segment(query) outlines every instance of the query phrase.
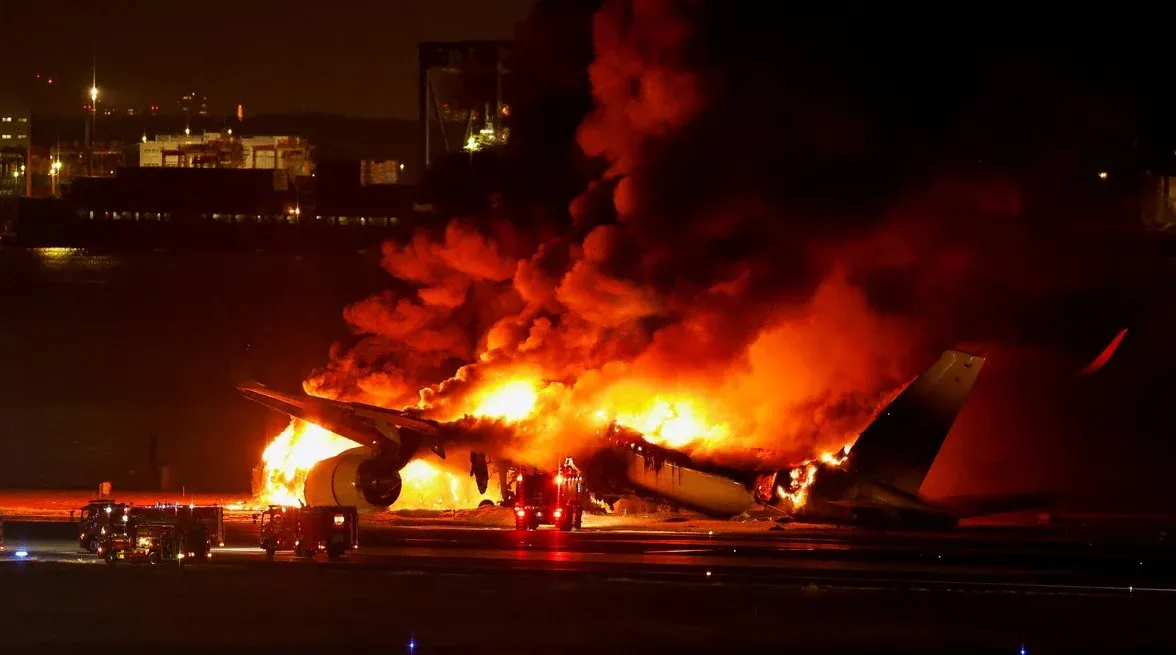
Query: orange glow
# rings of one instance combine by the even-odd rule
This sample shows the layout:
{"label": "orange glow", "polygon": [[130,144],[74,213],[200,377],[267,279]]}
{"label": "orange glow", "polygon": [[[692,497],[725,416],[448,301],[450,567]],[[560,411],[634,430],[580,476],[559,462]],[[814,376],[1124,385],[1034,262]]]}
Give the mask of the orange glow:
{"label": "orange glow", "polygon": [[699,409],[699,404],[690,399],[682,398],[667,400],[660,397],[653,397],[644,409],[636,412],[622,412],[615,415],[614,420],[617,424],[640,432],[651,442],[673,448],[703,445],[718,445],[731,437],[730,429],[727,425],[706,420]]}
{"label": "orange glow", "polygon": [[493,497],[491,488],[485,496],[478,491],[474,479],[468,475],[461,475],[443,468],[431,460],[417,459],[408,463],[401,471],[403,486],[400,497],[394,505],[394,509],[427,509],[440,510],[476,508],[482,500]]}
{"label": "orange glow", "polygon": [[[305,502],[304,487],[307,474],[318,462],[358,446],[354,442],[334,434],[315,424],[293,419],[289,425],[270,442],[263,455],[263,488],[258,498],[258,505],[297,506]],[[394,505],[394,509],[451,509],[474,508],[485,498],[492,497],[478,492],[475,481],[468,476],[444,469],[441,465],[428,460],[419,459],[409,462],[400,472],[403,483],[402,494]]]}
{"label": "orange glow", "polygon": [[788,486],[777,485],[777,496],[786,503],[786,508],[793,512],[804,507],[808,501],[809,491],[817,476],[818,471],[822,468],[840,468],[848,458],[852,444],[848,444],[837,452],[826,452],[791,469]]}
{"label": "orange glow", "polygon": [[315,424],[293,419],[290,424],[266,446],[262,458],[264,468],[263,489],[258,500],[265,504],[296,506],[305,501],[304,488],[306,477],[313,466],[319,462],[356,446],[354,442],[334,434]]}
{"label": "orange glow", "polygon": [[477,404],[471,414],[478,417],[495,418],[510,422],[517,422],[530,417],[535,410],[538,399],[538,392],[535,385],[532,381],[524,379],[516,379],[487,391],[477,400]]}
{"label": "orange glow", "polygon": [[[494,455],[519,464],[554,470],[561,456],[585,454],[600,445],[600,436],[612,423],[639,433],[651,443],[677,450],[691,457],[723,465],[775,469],[815,459],[856,435],[888,396],[908,380],[906,324],[873,314],[865,296],[848,280],[848,271],[837,269],[814,290],[812,297],[729,344],[726,331],[737,316],[707,307],[680,315],[677,322],[648,333],[639,318],[670,311],[656,295],[609,278],[598,279],[589,260],[614,246],[606,230],[582,243],[584,263],[557,280],[547,279],[538,261],[512,259],[492,237],[456,221],[437,240],[419,232],[410,242],[385,245],[383,265],[398,278],[420,286],[415,297],[376,296],[347,308],[347,318],[358,331],[412,344],[431,360],[439,353],[468,363],[447,379],[438,379],[407,354],[394,355],[395,370],[374,370],[361,358],[342,353],[305,382],[309,394],[411,409],[442,423],[484,418],[492,421],[462,423]],[[520,314],[500,316],[474,343],[448,317],[458,307],[519,308],[519,301],[532,304]],[[743,292],[743,275],[701,293],[718,308]],[[554,307],[565,310],[559,322],[544,313]],[[472,285],[486,285],[486,295],[471,294]]]}

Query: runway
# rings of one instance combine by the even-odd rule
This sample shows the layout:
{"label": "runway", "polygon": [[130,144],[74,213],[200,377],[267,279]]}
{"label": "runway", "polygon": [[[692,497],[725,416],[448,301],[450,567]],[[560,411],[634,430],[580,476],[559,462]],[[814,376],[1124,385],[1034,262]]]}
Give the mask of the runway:
{"label": "runway", "polygon": [[[359,549],[336,562],[316,561],[317,566],[382,570],[497,575],[525,572],[570,576],[603,574],[631,579],[820,587],[830,589],[927,589],[1110,595],[1176,595],[1176,550],[1164,542],[1098,543],[1042,531],[990,530],[960,530],[937,533],[889,533],[851,529],[794,529],[751,532],[700,532],[665,530],[590,530],[568,533],[549,530],[526,532],[497,528],[369,525],[361,529]],[[25,560],[74,564],[94,563],[99,560],[77,548],[75,526],[64,522],[7,522],[6,529],[7,552],[0,561],[13,562],[17,549],[26,552]],[[268,563],[257,544],[256,525],[241,520],[226,523],[226,546],[214,549],[212,567],[310,565],[306,561],[284,552]]]}
{"label": "runway", "polygon": [[[1171,549],[1165,543],[1097,541],[1049,531],[976,529],[936,533],[884,533],[861,530],[796,526],[774,529],[751,525],[656,524],[642,529],[597,528],[571,533],[446,525],[389,525],[381,520],[361,522],[360,548],[339,561],[307,561],[283,552],[269,562],[256,544],[256,528],[245,513],[226,523],[226,547],[215,549],[211,563],[189,566],[108,566],[77,548],[75,526],[67,522],[5,522],[6,551],[0,558],[0,624],[9,647],[55,649],[88,645],[249,648],[256,652],[332,652],[343,645],[361,652],[765,652],[785,647],[798,651],[1015,652],[1025,643],[1029,652],[1167,650],[1172,641],[1156,628],[1176,609]],[[79,625],[126,625],[126,630],[62,630]]]}

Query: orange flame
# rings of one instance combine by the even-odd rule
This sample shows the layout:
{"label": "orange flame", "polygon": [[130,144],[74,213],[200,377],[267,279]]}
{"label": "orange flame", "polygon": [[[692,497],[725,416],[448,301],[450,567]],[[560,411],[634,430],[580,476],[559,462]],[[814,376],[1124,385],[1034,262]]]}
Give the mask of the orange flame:
{"label": "orange flame", "polygon": [[781,500],[785,501],[788,511],[795,511],[804,507],[808,500],[809,490],[816,479],[818,471],[822,468],[840,468],[848,458],[852,444],[848,444],[836,453],[826,452],[791,469],[788,486],[781,485],[777,486],[777,494]]}
{"label": "orange flame", "polygon": [[472,477],[447,470],[428,460],[418,459],[410,462],[400,471],[403,483],[401,495],[394,507],[398,509],[425,509],[442,510],[475,508],[484,500],[493,499],[496,490],[488,489],[486,494],[480,494]]}
{"label": "orange flame", "polygon": [[[685,397],[668,400],[661,397],[653,397],[641,411],[620,412],[614,415],[612,420],[618,424],[642,433],[650,442],[673,448],[716,445],[729,439],[731,435],[730,429],[726,424],[709,422],[705,419],[698,403]],[[610,415],[606,409],[597,414]]]}
{"label": "orange flame", "polygon": [[536,385],[533,381],[525,379],[516,379],[487,391],[480,397],[475,408],[470,414],[474,417],[497,418],[509,422],[516,422],[526,419],[534,413],[539,396]]}
{"label": "orange flame", "polygon": [[[263,468],[262,488],[257,499],[260,505],[298,506],[305,503],[304,487],[307,475],[318,462],[358,446],[353,442],[312,423],[293,418],[288,426],[269,443],[262,456]],[[478,493],[475,481],[468,476],[447,470],[429,460],[418,459],[408,463],[400,472],[403,484],[401,496],[395,504],[395,509],[456,509],[477,507],[480,502],[491,496]]]}
{"label": "orange flame", "polygon": [[315,424],[293,419],[290,423],[266,448],[262,456],[263,470],[263,486],[259,496],[260,502],[276,505],[297,506],[304,502],[304,487],[307,475],[316,463],[357,446],[354,442],[334,434]]}

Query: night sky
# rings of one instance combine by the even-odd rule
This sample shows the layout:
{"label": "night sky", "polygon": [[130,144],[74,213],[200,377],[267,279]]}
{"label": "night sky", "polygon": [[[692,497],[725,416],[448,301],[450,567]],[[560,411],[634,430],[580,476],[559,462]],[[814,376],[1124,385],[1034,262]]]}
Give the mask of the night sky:
{"label": "night sky", "polygon": [[37,73],[55,77],[53,95],[32,98],[29,102],[61,112],[81,107],[89,87],[95,52],[102,101],[116,107],[159,105],[173,111],[181,94],[195,92],[208,97],[211,111],[228,114],[241,102],[248,114],[313,111],[368,117],[414,118],[416,114],[416,43],[429,40],[511,39],[517,22],[527,14],[529,0],[347,0],[337,3],[302,0],[209,0],[193,3],[135,0],[44,2],[3,1],[0,5],[0,23],[5,29],[0,44],[0,96],[29,97]]}

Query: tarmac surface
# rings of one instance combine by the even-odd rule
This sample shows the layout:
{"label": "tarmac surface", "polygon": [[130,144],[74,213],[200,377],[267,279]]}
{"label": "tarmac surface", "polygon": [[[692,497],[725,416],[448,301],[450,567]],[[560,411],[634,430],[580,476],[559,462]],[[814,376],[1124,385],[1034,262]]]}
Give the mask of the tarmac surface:
{"label": "tarmac surface", "polygon": [[550,529],[529,532],[429,521],[403,525],[368,519],[361,523],[360,548],[339,561],[307,561],[284,552],[268,562],[256,544],[256,528],[245,513],[226,522],[226,547],[215,549],[211,563],[197,566],[108,566],[77,548],[75,526],[67,522],[6,521],[6,550],[0,562],[0,619],[5,647],[144,646],[260,652],[322,652],[346,645],[350,652],[734,652],[747,650],[957,652],[1092,652],[1173,652],[1176,642],[1165,627],[1176,606],[1176,548],[1159,539],[1034,528],[970,528],[944,532],[883,532],[845,528],[738,524],[646,521],[640,529],[613,525],[564,534]]}

